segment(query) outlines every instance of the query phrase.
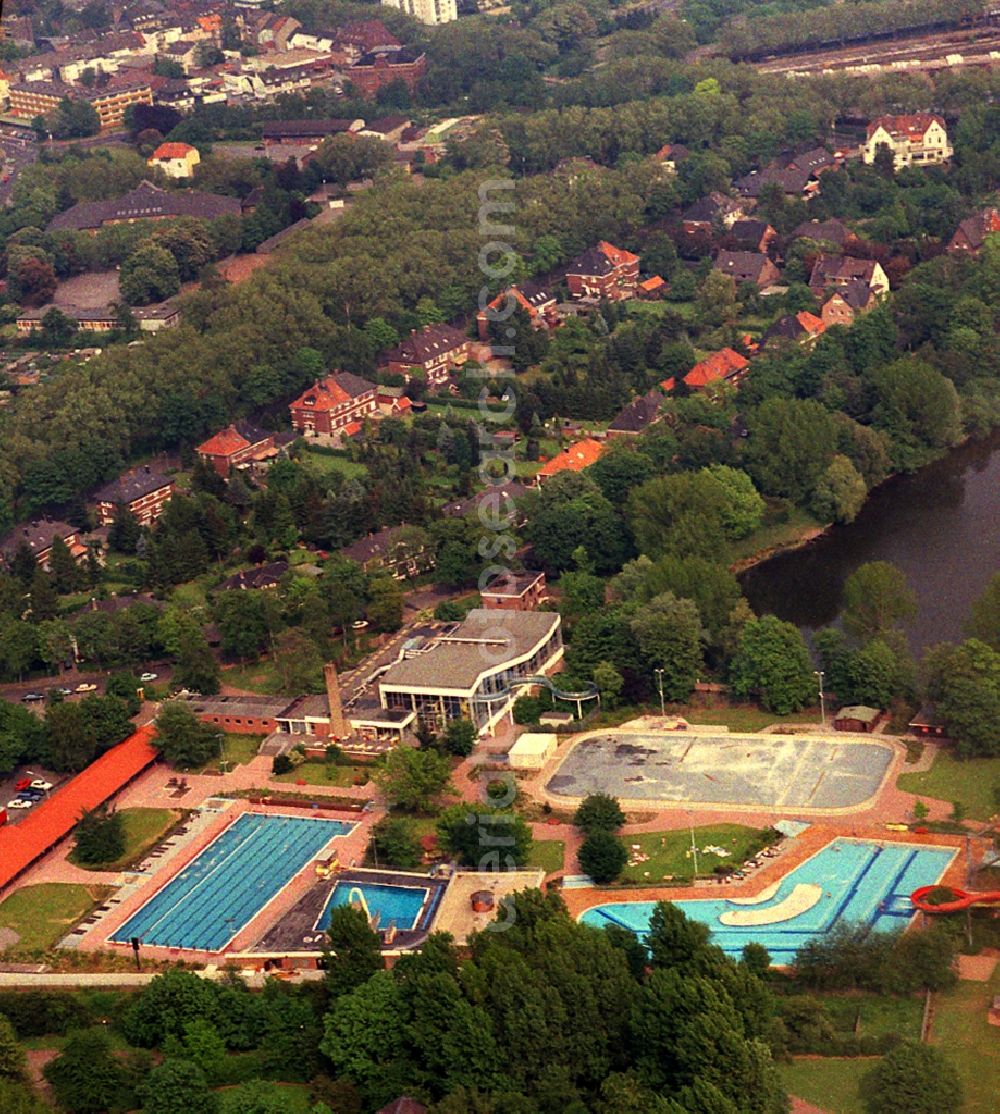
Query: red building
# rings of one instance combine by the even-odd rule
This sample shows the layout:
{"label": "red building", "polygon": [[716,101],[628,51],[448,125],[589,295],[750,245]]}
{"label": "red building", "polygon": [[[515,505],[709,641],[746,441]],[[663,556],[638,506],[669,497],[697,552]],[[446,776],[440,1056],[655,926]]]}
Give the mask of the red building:
{"label": "red building", "polygon": [[332,435],[341,433],[349,425],[375,415],[377,411],[376,385],[352,373],[335,372],[315,383],[289,405],[293,428],[304,435]]}
{"label": "red building", "polygon": [[541,572],[528,572],[517,574],[510,572],[496,579],[480,592],[483,608],[490,610],[537,610],[541,603],[548,599],[545,574]]}
{"label": "red building", "polygon": [[566,272],[566,278],[572,298],[589,298],[603,300],[624,300],[635,297],[638,281],[640,259],[638,255],[616,247],[602,240],[593,248],[589,249],[570,264]]}
{"label": "red building", "polygon": [[523,288],[514,284],[499,294],[477,313],[477,327],[480,340],[484,342],[489,341],[489,325],[491,320],[502,321],[516,311],[515,305],[520,307],[528,316],[533,328],[556,328],[560,322],[555,296],[543,289],[526,284]]}
{"label": "red building", "polygon": [[402,80],[412,92],[426,74],[427,66],[426,56],[411,48],[376,50],[363,55],[347,70],[349,79],[361,95],[366,98],[373,98],[379,89],[397,80]]}
{"label": "red building", "polygon": [[[691,390],[703,389],[713,382],[722,381],[738,384],[745,376],[749,367],[749,360],[731,348],[725,348],[714,353],[694,366],[684,377],[684,381]],[[661,383],[662,389],[671,391],[676,384],[675,378],[671,377]]]}
{"label": "red building", "polygon": [[11,562],[23,546],[35,556],[36,563],[47,568],[54,539],[58,537],[64,542],[73,557],[78,560],[86,554],[87,548],[82,541],[80,529],[64,522],[43,519],[16,527],[0,541],[0,553],[6,561]]}
{"label": "red building", "polygon": [[227,477],[234,466],[260,458],[273,452],[275,448],[273,435],[258,429],[249,422],[241,421],[229,426],[198,446],[196,451],[201,459],[212,466],[221,477]]}
{"label": "red building", "polygon": [[120,505],[126,507],[142,526],[149,526],[158,519],[175,490],[174,480],[152,470],[148,466],[125,474],[96,492],[93,500],[100,525],[107,526],[113,524],[116,508]]}

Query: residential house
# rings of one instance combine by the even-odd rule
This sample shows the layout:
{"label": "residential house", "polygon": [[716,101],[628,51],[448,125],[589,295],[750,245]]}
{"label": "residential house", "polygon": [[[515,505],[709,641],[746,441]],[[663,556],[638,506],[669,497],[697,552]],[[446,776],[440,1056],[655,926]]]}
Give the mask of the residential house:
{"label": "residential house", "polygon": [[[738,385],[746,375],[749,367],[749,360],[738,352],[727,347],[710,355],[695,365],[684,377],[685,384],[692,390],[703,389],[712,383],[721,381]],[[661,382],[660,386],[667,391],[672,391],[677,383],[673,376]]]}
{"label": "residential house", "polygon": [[572,298],[583,298],[613,301],[634,298],[637,289],[640,259],[638,255],[615,246],[605,241],[600,241],[596,246],[584,252],[573,261],[566,270],[566,280]]}
{"label": "residential house", "polygon": [[383,5],[395,8],[424,24],[434,26],[453,21],[458,18],[457,0],[380,0]]}
{"label": "residential house", "polygon": [[689,157],[689,151],[687,147],[681,144],[666,143],[653,156],[660,166],[671,172],[676,172],[677,164]]}
{"label": "residential house", "polygon": [[758,199],[768,186],[777,186],[786,197],[795,198],[807,198],[816,192],[816,185],[810,173],[795,166],[786,167],[770,166],[763,169],[752,171],[734,183],[735,189],[744,197]]}
{"label": "residential house", "polygon": [[200,43],[187,40],[179,40],[163,45],[159,52],[161,56],[180,67],[185,76],[189,75],[197,68],[200,54]]}
{"label": "residential house", "polygon": [[665,397],[658,388],[654,388],[645,394],[634,399],[620,411],[608,426],[607,435],[609,439],[629,438],[634,437],[643,432],[658,421],[661,416],[661,407]]}
{"label": "residential house", "polygon": [[952,157],[953,149],[948,139],[946,124],[942,116],[923,113],[907,115],[882,115],[867,125],[866,140],[861,149],[862,160],[868,165],[874,163],[879,147],[886,146],[893,152],[894,169],[898,170],[910,166],[940,165]]}
{"label": "residential house", "polygon": [[114,521],[118,506],[124,506],[142,526],[149,526],[158,519],[175,491],[175,483],[173,479],[146,466],[126,473],[98,490],[91,499],[100,525],[109,527]]}
{"label": "residential house", "polygon": [[720,250],[713,264],[713,269],[731,276],[738,286],[743,283],[750,282],[762,289],[772,285],[780,279],[780,271],[765,253],[758,252]]}
{"label": "residential house", "polygon": [[513,527],[522,526],[526,520],[524,515],[518,509],[516,501],[524,495],[526,488],[514,480],[502,484],[492,485],[485,490],[468,497],[451,502],[442,506],[441,511],[445,516],[455,518],[485,511],[493,521],[508,523]]}
{"label": "residential house", "polygon": [[878,261],[856,258],[851,256],[822,253],[815,262],[809,281],[810,289],[818,296],[830,288],[842,288],[851,283],[859,280],[865,283],[880,297],[889,292],[889,280]]}
{"label": "residential house", "polygon": [[405,388],[379,385],[377,389],[377,403],[379,412],[383,415],[389,417],[396,417],[412,412],[412,401],[405,393]]}
{"label": "residential house", "polygon": [[789,166],[809,174],[811,178],[818,179],[821,174],[839,165],[839,160],[823,147],[816,147],[796,156],[790,161]]}
{"label": "residential house", "polygon": [[375,416],[377,412],[376,387],[374,383],[348,372],[337,371],[316,382],[290,404],[292,426],[305,436],[351,434],[356,431],[347,427],[361,424],[365,418]]}
{"label": "residential house", "polygon": [[828,328],[834,325],[850,326],[857,316],[866,312],[878,304],[879,296],[864,279],[856,279],[830,291],[822,305],[820,315],[825,327]]}
{"label": "residential house", "polygon": [[368,53],[402,47],[400,41],[386,27],[382,20],[372,19],[349,23],[333,32],[337,46],[340,50],[345,51],[354,59]]}
{"label": "residential house", "polygon": [[946,249],[951,253],[975,255],[979,253],[988,235],[1000,233],[1000,210],[992,206],[960,222]]}
{"label": "residential house", "polygon": [[701,232],[711,234],[717,225],[728,229],[748,215],[755,203],[744,198],[732,198],[716,190],[689,205],[682,213],[682,222],[684,230],[689,236]]}
{"label": "residential house", "polygon": [[560,322],[556,298],[545,289],[529,284],[521,286],[514,284],[500,293],[481,310],[476,315],[479,340],[486,342],[490,339],[489,325],[491,320],[504,321],[515,311],[515,303],[527,314],[534,328],[556,328]]}
{"label": "residential house", "polygon": [[275,452],[275,435],[259,429],[248,421],[239,421],[230,425],[198,446],[196,450],[198,456],[224,478],[228,477],[233,468],[252,461],[262,459]]}
{"label": "residential house", "polygon": [[359,564],[365,572],[386,571],[395,579],[411,578],[432,570],[435,564],[435,553],[424,531],[415,526],[402,525],[384,528],[359,540],[340,550],[341,555]]}
{"label": "residential house", "polygon": [[282,580],[289,570],[289,562],[285,560],[280,560],[272,563],[257,565],[249,569],[242,570],[225,579],[219,586],[221,590],[227,591],[236,590],[271,590],[277,588]]}
{"label": "residential house", "polygon": [[413,92],[426,73],[427,67],[426,55],[415,48],[406,47],[397,49],[373,51],[363,55],[349,67],[345,75],[363,97],[371,100],[381,88],[399,79]]}
{"label": "residential house", "polygon": [[55,216],[47,226],[47,231],[95,231],[99,228],[120,223],[134,223],[140,220],[160,220],[184,217],[206,220],[228,215],[240,217],[240,202],[237,198],[190,190],[169,190],[158,187],[144,180],[133,190],[121,197],[102,201],[88,201],[80,202]]}
{"label": "residential house", "polygon": [[805,344],[814,343],[825,330],[826,326],[821,317],[805,311],[782,316],[767,329],[761,338],[760,344],[762,348],[777,347],[786,342]]}
{"label": "residential house", "polygon": [[596,462],[605,450],[607,443],[586,437],[570,446],[542,465],[534,479],[534,486],[539,487],[552,476],[565,472],[580,472]]}
{"label": "residential house", "polygon": [[771,244],[777,236],[776,230],[766,221],[754,219],[744,219],[734,222],[725,239],[726,245],[736,250],[766,254]]}
{"label": "residential house", "polygon": [[270,13],[262,15],[256,26],[256,42],[258,46],[272,49],[277,52],[284,52],[289,50],[289,40],[302,26],[297,20],[289,16]]}
{"label": "residential house", "polygon": [[638,283],[636,294],[637,298],[648,301],[658,301],[669,292],[670,286],[660,275],[654,275]]}
{"label": "residential house", "polygon": [[183,142],[164,142],[157,147],[147,161],[148,166],[159,169],[170,178],[184,179],[193,177],[194,169],[200,162],[200,154],[197,148]]}
{"label": "residential house", "polygon": [[507,570],[504,574],[493,579],[480,590],[483,608],[489,610],[537,610],[540,605],[548,599],[545,573],[541,572],[514,573]]}
{"label": "residential house", "polygon": [[835,217],[824,221],[815,220],[802,223],[793,230],[790,239],[806,238],[821,243],[829,243],[842,248],[846,242],[854,237],[847,225]]}
{"label": "residential house", "polygon": [[65,523],[44,518],[16,527],[0,540],[0,554],[9,563],[14,559],[22,547],[27,547],[34,557],[37,564],[47,569],[54,538],[58,537],[63,541],[74,558],[79,559],[88,551],[82,540],[80,528]]}
{"label": "residential house", "polygon": [[434,324],[415,330],[396,347],[382,354],[379,359],[379,366],[384,367],[390,372],[404,375],[408,380],[414,372],[419,372],[429,388],[437,388],[447,383],[451,372],[463,366],[469,360],[471,340],[459,330],[447,324]]}

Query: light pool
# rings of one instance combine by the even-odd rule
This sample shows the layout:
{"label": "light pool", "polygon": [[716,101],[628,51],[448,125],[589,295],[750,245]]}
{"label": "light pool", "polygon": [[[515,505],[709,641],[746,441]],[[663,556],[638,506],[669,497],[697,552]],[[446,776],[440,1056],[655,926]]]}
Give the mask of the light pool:
{"label": "light pool", "polygon": [[392,924],[398,930],[410,930],[415,927],[429,892],[427,888],[377,883],[338,882],[334,887],[315,926],[317,930],[324,930],[328,927],[331,910],[336,907],[349,904],[361,893],[370,916],[377,918],[377,928],[384,930]]}
{"label": "light pool", "polygon": [[[767,900],[750,907],[722,899],[683,900],[675,903],[688,917],[710,926],[712,941],[733,957],[738,957],[746,943],[757,942],[767,948],[775,965],[791,964],[797,950],[808,941],[824,935],[840,922],[869,924],[875,932],[905,927],[915,913],[908,896],[920,886],[934,884],[940,879],[956,852],[952,849],[920,847],[897,843],[882,843],[839,838],[786,875],[775,892]],[[772,909],[787,901],[795,888],[804,884],[822,886],[822,896],[812,907],[793,917],[770,925],[726,926],[719,921],[720,914],[740,909]],[[581,922],[600,927],[615,923],[642,935],[646,930],[656,902],[632,902],[607,903],[587,910],[579,918]]]}

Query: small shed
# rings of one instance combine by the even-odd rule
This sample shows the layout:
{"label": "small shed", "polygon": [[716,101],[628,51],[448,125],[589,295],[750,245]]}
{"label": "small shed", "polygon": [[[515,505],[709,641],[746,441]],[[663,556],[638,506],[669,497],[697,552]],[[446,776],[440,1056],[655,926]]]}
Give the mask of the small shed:
{"label": "small shed", "polygon": [[539,723],[542,726],[555,727],[566,727],[572,725],[574,718],[571,712],[550,710],[542,713],[539,717]]}
{"label": "small shed", "polygon": [[910,721],[908,725],[910,732],[918,736],[928,738],[944,738],[947,734],[945,725],[939,721],[932,705],[926,704],[918,711]]}
{"label": "small shed", "polygon": [[879,709],[861,705],[844,707],[837,714],[834,720],[834,727],[837,731],[868,733],[873,732],[883,717],[883,712]]}
{"label": "small shed", "polygon": [[557,742],[556,735],[551,733],[527,733],[520,736],[508,752],[508,760],[511,767],[515,769],[541,769],[550,757],[555,753]]}

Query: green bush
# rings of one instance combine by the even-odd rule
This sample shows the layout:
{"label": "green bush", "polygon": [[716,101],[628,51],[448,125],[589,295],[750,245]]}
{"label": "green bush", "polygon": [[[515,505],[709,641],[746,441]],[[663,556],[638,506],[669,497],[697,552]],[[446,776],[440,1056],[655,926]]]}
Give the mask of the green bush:
{"label": "green bush", "polygon": [[279,754],[274,757],[272,765],[272,771],[274,775],[279,775],[291,772],[294,767],[292,760],[287,754]]}
{"label": "green bush", "polygon": [[14,1027],[19,1039],[45,1035],[65,1035],[69,1030],[86,1028],[94,1019],[90,1010],[78,996],[70,992],[44,991],[0,991],[0,1013],[6,1016]]}

